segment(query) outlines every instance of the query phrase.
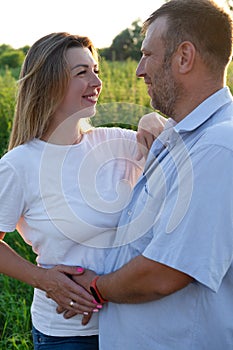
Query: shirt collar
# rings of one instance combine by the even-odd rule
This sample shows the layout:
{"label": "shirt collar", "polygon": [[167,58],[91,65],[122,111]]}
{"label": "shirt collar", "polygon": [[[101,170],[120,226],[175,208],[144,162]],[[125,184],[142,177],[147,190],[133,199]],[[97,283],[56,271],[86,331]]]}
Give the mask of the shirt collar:
{"label": "shirt collar", "polygon": [[180,132],[185,132],[194,130],[206,121],[219,109],[224,105],[233,101],[233,99],[228,87],[224,87],[209,97],[205,100],[196,108],[182,120],[174,126],[174,130],[179,133]]}
{"label": "shirt collar", "polygon": [[148,157],[147,161],[148,165],[151,161],[151,157],[157,157],[166,147],[169,151],[180,137],[179,134],[183,132],[189,132],[194,130],[205,122],[218,110],[224,105],[229,103],[233,101],[232,96],[228,87],[224,87],[209,97],[205,100],[196,108],[182,120],[177,124],[173,119],[169,118],[166,123],[163,131],[157,138],[152,145]]}

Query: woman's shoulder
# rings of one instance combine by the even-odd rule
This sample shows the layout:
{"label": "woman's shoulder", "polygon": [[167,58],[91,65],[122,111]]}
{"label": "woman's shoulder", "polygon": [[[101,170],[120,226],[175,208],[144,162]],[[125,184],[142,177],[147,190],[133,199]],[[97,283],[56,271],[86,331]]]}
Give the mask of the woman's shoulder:
{"label": "woman's shoulder", "polygon": [[93,149],[97,149],[98,146],[98,152],[106,153],[108,151],[115,155],[123,155],[133,159],[136,157],[138,148],[137,143],[136,136],[136,132],[132,130],[115,127],[99,127],[92,130],[86,139],[88,146]]}
{"label": "woman's shoulder", "polygon": [[18,159],[20,157],[24,156],[25,152],[25,145],[20,145],[8,151],[2,156],[1,161],[1,162],[6,161],[10,161],[8,162]]}
{"label": "woman's shoulder", "polygon": [[94,140],[101,142],[113,139],[129,139],[135,141],[136,139],[136,132],[132,130],[118,127],[98,127],[93,129],[88,133],[88,137],[93,139]]}
{"label": "woman's shoulder", "polygon": [[20,164],[29,164],[31,158],[34,158],[34,152],[32,152],[32,148],[31,145],[32,145],[34,141],[33,140],[21,145],[19,145],[5,153],[0,160],[1,164],[8,164],[16,168],[20,167]]}
{"label": "woman's shoulder", "polygon": [[16,176],[16,174],[21,173],[22,166],[23,162],[23,159],[25,164],[27,157],[25,159],[25,154],[23,151],[24,147],[20,146],[18,146],[5,153],[0,160],[0,171],[1,177],[6,179],[9,178]]}

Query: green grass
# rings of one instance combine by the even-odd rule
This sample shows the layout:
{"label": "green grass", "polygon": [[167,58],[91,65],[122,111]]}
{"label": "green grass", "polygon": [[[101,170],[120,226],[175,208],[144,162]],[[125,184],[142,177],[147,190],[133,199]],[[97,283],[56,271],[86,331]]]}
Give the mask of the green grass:
{"label": "green grass", "polygon": [[[1,274],[0,277],[0,289],[1,287],[0,299],[0,350],[7,350],[15,349],[21,350],[32,350],[33,348],[31,332],[31,327],[30,308],[33,292],[33,288],[25,284]],[[5,241],[22,256],[35,263],[35,257],[29,246],[24,243],[18,232],[6,234]]]}

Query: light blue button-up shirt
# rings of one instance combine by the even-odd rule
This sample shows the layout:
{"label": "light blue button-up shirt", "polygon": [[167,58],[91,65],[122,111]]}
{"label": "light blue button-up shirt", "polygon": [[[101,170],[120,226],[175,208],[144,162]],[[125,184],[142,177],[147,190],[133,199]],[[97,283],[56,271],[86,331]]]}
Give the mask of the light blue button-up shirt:
{"label": "light blue button-up shirt", "polygon": [[207,99],[177,125],[169,119],[164,131],[152,146],[144,172],[135,187],[131,202],[122,214],[115,242],[115,246],[107,256],[105,273],[116,270],[134,257],[141,254],[147,258],[172,267],[193,277],[195,281],[183,289],[157,301],[131,305],[108,303],[100,313],[100,350],[107,350],[224,350],[233,350],[233,133],[233,100],[227,86]]}

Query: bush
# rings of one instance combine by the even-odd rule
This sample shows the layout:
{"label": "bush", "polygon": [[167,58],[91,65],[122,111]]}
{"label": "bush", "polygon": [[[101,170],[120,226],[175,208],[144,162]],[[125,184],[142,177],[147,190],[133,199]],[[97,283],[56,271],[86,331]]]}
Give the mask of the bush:
{"label": "bush", "polygon": [[9,51],[4,51],[0,57],[0,65],[2,66],[6,66],[10,68],[16,68],[22,65],[23,61],[24,61],[25,55],[23,51],[21,50],[13,50]]}
{"label": "bush", "polygon": [[[0,274],[1,295],[0,293],[0,349],[5,350],[29,350],[33,349],[31,331],[30,307],[33,293],[33,288],[16,280]],[[35,262],[35,255],[30,248],[16,232],[6,234],[6,238],[5,241],[9,243],[12,248],[31,262]]]}
{"label": "bush", "polygon": [[10,70],[6,70],[2,76],[0,76],[0,157],[7,150],[7,146],[12,125],[12,121],[14,113],[15,103],[16,81],[11,74]]}

